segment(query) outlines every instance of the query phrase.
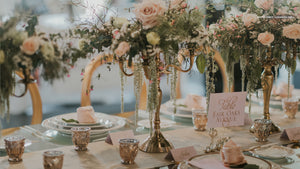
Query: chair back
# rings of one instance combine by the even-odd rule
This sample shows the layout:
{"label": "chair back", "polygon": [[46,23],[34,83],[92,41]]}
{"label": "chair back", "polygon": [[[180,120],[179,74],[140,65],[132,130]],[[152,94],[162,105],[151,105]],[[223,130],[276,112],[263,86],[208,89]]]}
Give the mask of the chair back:
{"label": "chair back", "polygon": [[[28,88],[31,97],[33,113],[32,118],[31,124],[40,124],[42,121],[43,114],[42,111],[42,102],[38,87],[36,83],[34,82],[27,84],[27,90]],[[24,79],[24,75],[23,74],[21,71],[17,71],[16,73],[20,78]],[[31,77],[32,79],[34,78],[32,77]]]}

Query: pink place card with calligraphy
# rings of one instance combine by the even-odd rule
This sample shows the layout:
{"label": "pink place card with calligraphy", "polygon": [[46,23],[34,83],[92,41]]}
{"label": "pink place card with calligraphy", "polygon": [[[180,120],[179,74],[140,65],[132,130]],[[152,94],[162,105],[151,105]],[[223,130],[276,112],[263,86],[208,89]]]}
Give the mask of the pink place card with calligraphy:
{"label": "pink place card with calligraphy", "polygon": [[294,127],[296,128],[292,128],[284,129],[284,130],[281,136],[281,138],[289,139],[291,141],[300,140],[300,127]]}
{"label": "pink place card with calligraphy", "polygon": [[176,149],[172,149],[167,155],[165,158],[168,160],[172,160],[172,161],[174,160],[176,162],[180,162],[186,160],[187,160],[192,157],[196,155],[197,155],[197,153],[194,147],[192,146],[188,146],[190,147],[185,147]]}
{"label": "pink place card with calligraphy", "polygon": [[116,132],[113,133],[109,133],[105,141],[106,143],[118,146],[119,145],[119,141],[120,139],[129,138],[134,138],[134,134],[132,130],[128,130],[124,131]]}
{"label": "pink place card with calligraphy", "polygon": [[190,161],[189,164],[190,164],[196,167],[203,169],[230,169],[226,167],[225,167],[223,163],[222,162],[215,159],[212,159],[209,158],[205,159],[198,159]]}
{"label": "pink place card with calligraphy", "polygon": [[246,97],[247,93],[245,92],[233,92],[231,93],[212,93],[210,96],[209,106],[208,117],[208,121],[207,126],[210,128],[220,127],[239,126],[244,125],[244,117]]}

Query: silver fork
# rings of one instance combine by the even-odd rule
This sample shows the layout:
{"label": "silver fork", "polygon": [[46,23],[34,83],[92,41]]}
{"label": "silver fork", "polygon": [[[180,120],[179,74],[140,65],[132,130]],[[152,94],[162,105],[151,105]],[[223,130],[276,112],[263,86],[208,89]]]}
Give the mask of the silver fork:
{"label": "silver fork", "polygon": [[46,135],[35,129],[29,126],[25,126],[27,125],[24,126],[19,128],[23,129],[23,130],[28,132],[37,137],[38,137],[42,139],[47,138],[48,139],[52,139],[53,137]]}

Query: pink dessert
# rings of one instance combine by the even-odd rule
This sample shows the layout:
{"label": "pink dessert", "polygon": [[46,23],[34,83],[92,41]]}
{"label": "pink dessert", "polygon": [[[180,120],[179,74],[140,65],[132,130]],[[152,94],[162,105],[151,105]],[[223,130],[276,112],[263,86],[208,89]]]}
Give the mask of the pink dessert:
{"label": "pink dessert", "polygon": [[238,165],[246,163],[246,161],[239,146],[234,142],[231,140],[230,140],[226,143],[225,143],[221,151],[220,152],[222,159],[224,163],[224,166],[229,167],[227,166],[234,165]]}
{"label": "pink dessert", "polygon": [[191,109],[195,108],[193,109],[205,109],[205,104],[204,106],[205,99],[204,97],[192,94],[191,94],[187,95],[187,96],[184,103],[187,107],[187,108]]}
{"label": "pink dessert", "polygon": [[81,107],[77,108],[77,119],[79,122],[80,123],[96,123],[96,119],[94,110],[92,106],[84,106],[86,107]]}

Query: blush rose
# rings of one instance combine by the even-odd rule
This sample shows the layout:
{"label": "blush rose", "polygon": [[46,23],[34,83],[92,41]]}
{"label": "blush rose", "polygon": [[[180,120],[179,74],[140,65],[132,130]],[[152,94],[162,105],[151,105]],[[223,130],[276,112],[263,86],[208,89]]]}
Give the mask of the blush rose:
{"label": "blush rose", "polygon": [[20,47],[22,52],[23,52],[28,55],[32,55],[39,49],[40,43],[39,41],[41,40],[37,37],[34,36],[29,38],[25,40],[24,39],[22,46]]}
{"label": "blush rose", "polygon": [[255,0],[254,4],[259,8],[261,8],[265,10],[270,10],[274,3],[274,0]]}
{"label": "blush rose", "polygon": [[157,25],[158,23],[157,17],[163,15],[166,10],[166,6],[163,0],[144,0],[142,3],[136,4],[133,6],[135,7],[134,12],[138,20],[139,19],[141,21],[145,29],[148,29],[153,27]]}
{"label": "blush rose", "polygon": [[245,26],[248,27],[252,25],[252,24],[257,22],[258,20],[258,16],[255,14],[244,14],[243,17],[243,21]]}
{"label": "blush rose", "polygon": [[119,56],[119,57],[124,55],[125,54],[130,50],[130,45],[126,42],[124,41],[120,43],[115,51],[114,51],[117,56]]}
{"label": "blush rose", "polygon": [[300,24],[295,24],[297,23],[283,27],[283,36],[284,36],[290,39],[300,39]]}
{"label": "blush rose", "polygon": [[265,33],[260,33],[258,36],[258,41],[264,45],[270,45],[274,40],[274,36],[273,34],[268,32],[263,32]]}

